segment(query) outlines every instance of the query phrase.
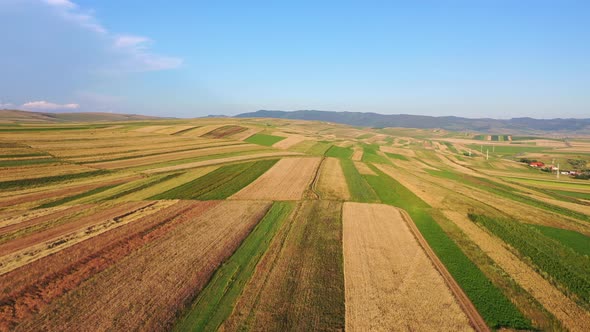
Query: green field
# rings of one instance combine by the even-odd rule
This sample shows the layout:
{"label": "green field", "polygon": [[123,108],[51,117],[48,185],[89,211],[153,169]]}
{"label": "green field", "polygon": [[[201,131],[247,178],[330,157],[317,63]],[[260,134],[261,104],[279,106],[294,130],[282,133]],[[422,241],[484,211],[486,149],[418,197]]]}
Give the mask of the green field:
{"label": "green field", "polygon": [[276,163],[279,159],[267,160],[229,165],[221,167],[203,176],[160,194],[153,196],[152,199],[194,199],[205,200],[224,199],[234,194],[249,184],[260,176]]}
{"label": "green field", "polygon": [[349,160],[342,160],[341,164],[346,180],[350,193],[352,201],[361,202],[380,202],[375,192],[358,171],[353,161]]}
{"label": "green field", "polygon": [[325,156],[330,157],[332,157],[344,159],[349,159],[351,158],[354,151],[351,148],[347,148],[335,146],[332,146],[326,151]]}
{"label": "green field", "polygon": [[400,154],[385,152],[386,155],[391,158],[404,161],[409,161],[409,159],[405,156]]}
{"label": "green field", "polygon": [[[543,233],[515,220],[470,214],[470,219],[477,223],[482,225],[515,249],[523,256],[531,260],[533,264],[546,273],[553,281],[558,283],[577,296],[580,304],[589,307],[590,301],[590,257],[578,254],[558,241],[543,235]],[[563,241],[564,237],[563,233],[551,231],[552,235],[560,237]]]}
{"label": "green field", "polygon": [[178,322],[174,329],[176,331],[216,331],[219,327],[231,313],[245,285],[251,277],[260,259],[265,253],[279,228],[290,214],[294,206],[293,202],[275,202],[265,216],[235,252],[216,272],[205,288],[199,295],[188,312]]}
{"label": "green field", "polygon": [[575,231],[539,225],[530,225],[537,229],[544,235],[553,239],[557,241],[563,245],[570,248],[575,251],[579,254],[583,255],[590,256],[590,237]]}
{"label": "green field", "polygon": [[391,161],[386,158],[378,153],[379,151],[379,145],[375,144],[364,144],[362,145],[363,151],[362,161],[366,163],[374,163],[387,164],[391,164]]}
{"label": "green field", "polygon": [[261,134],[257,133],[245,139],[246,142],[256,144],[267,146],[271,146],[276,143],[280,141],[285,139],[287,137],[282,137],[264,134]]}

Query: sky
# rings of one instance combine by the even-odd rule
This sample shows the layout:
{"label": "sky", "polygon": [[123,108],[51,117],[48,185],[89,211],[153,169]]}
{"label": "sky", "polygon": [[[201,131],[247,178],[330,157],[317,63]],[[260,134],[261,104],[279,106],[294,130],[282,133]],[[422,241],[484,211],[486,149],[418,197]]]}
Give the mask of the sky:
{"label": "sky", "polygon": [[182,117],[197,117],[212,114],[232,115],[259,110],[318,110],[502,118],[520,117],[553,118],[559,117],[590,118],[590,1],[545,0],[525,0],[303,1],[39,0],[0,0],[0,108],[36,111],[82,111],[128,113]]}

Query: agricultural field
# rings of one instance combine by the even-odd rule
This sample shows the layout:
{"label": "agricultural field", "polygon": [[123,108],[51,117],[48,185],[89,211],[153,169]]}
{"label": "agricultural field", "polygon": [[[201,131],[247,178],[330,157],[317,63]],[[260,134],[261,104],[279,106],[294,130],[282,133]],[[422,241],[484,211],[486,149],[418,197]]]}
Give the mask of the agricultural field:
{"label": "agricultural field", "polygon": [[[243,118],[147,119],[110,122],[13,123],[0,125],[0,331],[82,331],[86,330],[201,331],[375,331],[417,330],[474,331],[590,331],[590,181],[584,177],[590,166],[590,145],[585,137],[562,138],[504,133],[458,133],[441,130],[397,128],[362,128],[324,122],[282,119]],[[559,174],[548,165],[569,173]]]}

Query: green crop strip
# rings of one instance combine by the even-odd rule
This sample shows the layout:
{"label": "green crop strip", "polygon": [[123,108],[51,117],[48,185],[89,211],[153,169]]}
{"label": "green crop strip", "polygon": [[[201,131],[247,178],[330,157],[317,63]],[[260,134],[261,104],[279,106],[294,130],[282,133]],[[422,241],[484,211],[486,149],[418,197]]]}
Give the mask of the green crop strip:
{"label": "green crop strip", "polygon": [[49,157],[51,158],[36,159],[32,159],[10,160],[6,160],[0,161],[0,167],[15,167],[33,165],[37,165],[54,163],[58,163],[61,161],[58,159],[53,158]]}
{"label": "green crop strip", "polygon": [[199,295],[190,309],[175,327],[174,331],[216,331],[219,327],[231,313],[246,284],[252,276],[258,263],[267,250],[275,235],[292,211],[294,206],[293,202],[275,202],[267,213],[230,258],[216,272],[207,285]]}
{"label": "green crop strip", "polygon": [[530,225],[539,230],[542,234],[555,240],[559,242],[563,245],[570,248],[579,254],[583,255],[590,256],[590,237],[575,231],[539,225]]}
{"label": "green crop strip", "polygon": [[42,208],[46,208],[58,206],[68,203],[72,201],[97,194],[120,185],[121,184],[114,184],[96,188],[79,194],[62,198],[52,202],[46,203],[37,207],[38,209]]}
{"label": "green crop strip", "polygon": [[37,187],[72,180],[102,175],[110,173],[110,171],[106,170],[95,170],[97,171],[92,171],[80,173],[51,176],[31,179],[27,179],[13,180],[0,182],[0,190],[13,190],[33,187]]}
{"label": "green crop strip", "polygon": [[102,200],[113,200],[135,192],[145,189],[158,184],[176,177],[184,173],[174,173],[172,174],[168,174],[164,176],[156,176],[155,179],[149,181],[140,185],[117,193]]}
{"label": "green crop strip", "polygon": [[429,205],[401,184],[375,167],[370,165],[377,175],[363,175],[375,191],[383,203],[400,207],[406,210],[411,217],[422,234],[439,258],[473,303],[488,325],[493,328],[508,327],[519,329],[531,329],[531,324],[514,305],[484,274],[463,252],[452,239],[448,236],[437,222],[432,218]]}
{"label": "green crop strip", "polygon": [[285,139],[285,137],[281,137],[277,136],[262,134],[254,134],[246,139],[245,141],[250,143],[262,145],[267,146],[271,146],[276,143],[280,141]]}
{"label": "green crop strip", "polygon": [[362,161],[368,163],[370,163],[391,164],[391,162],[386,158],[378,154],[379,149],[379,145],[375,144],[364,144],[362,145],[363,151]]}
{"label": "green crop strip", "polygon": [[361,202],[365,202],[369,203],[374,202],[378,202],[379,200],[376,194],[369,184],[365,180],[358,171],[353,161],[349,160],[342,160],[341,164],[345,177],[351,196],[351,201]]}
{"label": "green crop strip", "polygon": [[455,153],[459,153],[457,149],[449,142],[445,142],[447,141],[443,142],[442,143],[446,145],[451,152]]}
{"label": "green crop strip", "polygon": [[391,158],[404,161],[408,161],[409,159],[405,156],[400,154],[385,152],[386,155]]}
{"label": "green crop strip", "polygon": [[260,176],[276,163],[279,159],[272,159],[246,163],[234,164],[221,167],[201,177],[160,194],[151,197],[151,199],[196,199],[205,200],[224,199],[234,194],[252,182]]}
{"label": "green crop strip", "polygon": [[353,151],[351,148],[347,148],[335,146],[332,146],[326,151],[325,156],[330,157],[332,157],[344,159],[349,159],[352,157]]}
{"label": "green crop strip", "polygon": [[548,275],[555,282],[559,284],[578,297],[578,303],[587,308],[590,307],[590,258],[579,254],[555,240],[546,236],[541,232],[527,225],[514,220],[502,218],[494,218],[487,216],[470,214],[469,219],[483,226],[514,248],[523,256],[528,257],[542,275]]}

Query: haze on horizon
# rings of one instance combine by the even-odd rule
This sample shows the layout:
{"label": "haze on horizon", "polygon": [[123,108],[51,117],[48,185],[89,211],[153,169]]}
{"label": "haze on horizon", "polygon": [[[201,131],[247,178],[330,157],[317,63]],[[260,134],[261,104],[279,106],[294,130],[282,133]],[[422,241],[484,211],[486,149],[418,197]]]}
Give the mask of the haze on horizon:
{"label": "haze on horizon", "polygon": [[337,1],[280,3],[269,1],[233,2],[74,0],[0,0],[0,107],[38,111],[96,111],[182,117],[196,117],[211,114],[235,114],[263,109],[289,110],[308,109],[396,114],[445,115],[500,118],[525,117],[545,118],[590,117],[590,1],[381,1],[361,2]]}

